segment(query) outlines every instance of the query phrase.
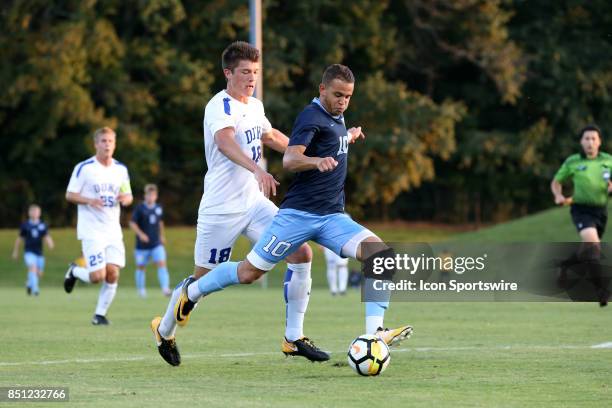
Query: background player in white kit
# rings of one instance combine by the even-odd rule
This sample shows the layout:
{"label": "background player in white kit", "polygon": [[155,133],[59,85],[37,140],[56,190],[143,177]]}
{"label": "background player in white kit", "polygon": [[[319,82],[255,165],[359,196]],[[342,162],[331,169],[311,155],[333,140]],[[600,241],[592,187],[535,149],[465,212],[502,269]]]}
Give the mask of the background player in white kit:
{"label": "background player in white kit", "polygon": [[97,325],[108,325],[106,314],[116,293],[120,268],[125,267],[125,250],[120,222],[120,205],[129,206],[133,200],[127,167],[112,157],[116,146],[116,134],[111,128],[105,127],[94,131],[94,142],[97,155],[76,165],[73,171],[67,190],[66,199],[70,202],[78,205],[77,237],[82,243],[82,251],[87,267],[81,267],[71,264],[65,276],[64,287],[67,294],[72,291],[77,279],[87,283],[103,282],[100,292],[92,324]]}
{"label": "background player in white kit", "polygon": [[346,293],[348,282],[348,268],[349,260],[338,255],[331,250],[325,247],[321,247],[325,255],[327,271],[326,272],[328,283],[331,295],[334,296],[338,294],[345,295]]}
{"label": "background player in white kit", "polygon": [[[270,194],[275,195],[277,182],[273,176],[259,167],[262,143],[278,152],[285,152],[289,139],[278,130],[273,129],[264,112],[263,104],[257,99],[252,97],[259,68],[259,51],[248,43],[239,41],[229,45],[222,54],[222,67],[227,83],[226,89],[215,95],[206,106],[204,120],[204,137],[206,161],[208,168],[204,181],[204,193],[198,211],[197,234],[194,252],[195,272],[175,288],[164,317],[155,317],[151,323],[160,354],[170,365],[180,365],[180,356],[174,339],[177,322],[174,310],[182,289],[220,264],[229,260],[233,245],[240,234],[244,235],[252,242],[257,241],[279,209],[267,198]],[[288,268],[285,281],[285,296],[287,315],[283,353],[291,355],[301,355],[310,359],[327,360],[329,356],[316,348],[312,342],[302,334],[303,321],[310,294],[311,280],[310,274],[312,251],[305,243],[287,260]],[[185,325],[179,318],[178,325]]]}

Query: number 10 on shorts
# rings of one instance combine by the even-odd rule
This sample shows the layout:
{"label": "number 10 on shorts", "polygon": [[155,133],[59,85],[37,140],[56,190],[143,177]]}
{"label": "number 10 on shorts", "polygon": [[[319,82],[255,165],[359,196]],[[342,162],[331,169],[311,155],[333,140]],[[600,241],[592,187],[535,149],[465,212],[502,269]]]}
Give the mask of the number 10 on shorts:
{"label": "number 10 on shorts", "polygon": [[264,251],[276,257],[280,257],[284,255],[289,249],[292,245],[291,243],[283,241],[278,241],[277,243],[278,238],[273,234],[270,240],[263,248]]}

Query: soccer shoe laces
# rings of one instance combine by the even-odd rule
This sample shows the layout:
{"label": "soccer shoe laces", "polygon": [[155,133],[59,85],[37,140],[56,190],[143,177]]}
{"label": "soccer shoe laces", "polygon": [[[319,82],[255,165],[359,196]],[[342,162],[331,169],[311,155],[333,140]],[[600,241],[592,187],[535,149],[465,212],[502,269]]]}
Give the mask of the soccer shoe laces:
{"label": "soccer shoe laces", "polygon": [[302,337],[304,338],[298,339],[300,340],[305,344],[310,347],[314,349],[318,349],[314,342],[307,337]]}

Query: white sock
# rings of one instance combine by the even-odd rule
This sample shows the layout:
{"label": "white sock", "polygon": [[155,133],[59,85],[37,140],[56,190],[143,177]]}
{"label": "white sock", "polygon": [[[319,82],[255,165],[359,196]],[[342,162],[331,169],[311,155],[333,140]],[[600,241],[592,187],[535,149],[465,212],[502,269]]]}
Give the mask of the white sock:
{"label": "white sock", "polygon": [[117,290],[118,284],[116,283],[112,283],[104,282],[100,290],[98,301],[95,313],[97,315],[105,316],[115,296]]}
{"label": "white sock", "polygon": [[331,293],[337,293],[338,291],[338,280],[336,272],[336,266],[334,262],[328,262],[327,265],[327,276],[329,287]]}
{"label": "white sock", "polygon": [[288,264],[287,268],[293,271],[290,280],[285,283],[286,305],[286,324],[285,337],[291,342],[303,337],[303,328],[304,316],[308,305],[312,281],[310,272],[311,266],[311,262],[298,264]]}
{"label": "white sock", "polygon": [[347,288],[348,280],[348,266],[346,265],[341,265],[339,266],[338,267],[338,288],[339,292],[346,292]]}
{"label": "white sock", "polygon": [[375,334],[378,329],[379,328],[383,328],[384,326],[383,327],[384,316],[378,316],[375,315],[371,316],[366,316],[366,333],[369,334]]}
{"label": "white sock", "polygon": [[179,298],[182,290],[182,281],[181,284],[177,286],[172,293],[165,313],[162,319],[158,330],[161,336],[167,339],[171,338],[175,335],[177,324],[174,315],[174,309],[175,305]]}
{"label": "white sock", "polygon": [[72,272],[73,276],[84,282],[89,283],[91,283],[89,271],[85,268],[77,266],[73,267]]}

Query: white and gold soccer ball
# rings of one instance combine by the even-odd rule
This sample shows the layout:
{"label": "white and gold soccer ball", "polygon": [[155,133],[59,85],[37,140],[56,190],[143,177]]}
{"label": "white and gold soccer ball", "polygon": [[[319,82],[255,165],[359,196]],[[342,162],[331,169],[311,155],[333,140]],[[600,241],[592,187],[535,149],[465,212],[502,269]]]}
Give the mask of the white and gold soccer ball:
{"label": "white and gold soccer ball", "polygon": [[357,337],[351,344],[348,351],[348,363],[355,372],[363,376],[375,376],[380,374],[388,367],[390,360],[390,352],[386,343],[377,336],[369,334],[364,334]]}

